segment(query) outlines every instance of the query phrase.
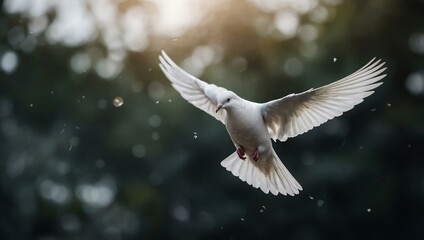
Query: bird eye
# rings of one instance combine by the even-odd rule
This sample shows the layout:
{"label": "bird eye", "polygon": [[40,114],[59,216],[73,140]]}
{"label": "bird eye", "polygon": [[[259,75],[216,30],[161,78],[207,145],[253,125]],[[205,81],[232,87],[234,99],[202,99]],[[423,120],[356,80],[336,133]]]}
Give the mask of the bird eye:
{"label": "bird eye", "polygon": [[227,98],[227,102],[231,101],[230,100],[230,98]]}

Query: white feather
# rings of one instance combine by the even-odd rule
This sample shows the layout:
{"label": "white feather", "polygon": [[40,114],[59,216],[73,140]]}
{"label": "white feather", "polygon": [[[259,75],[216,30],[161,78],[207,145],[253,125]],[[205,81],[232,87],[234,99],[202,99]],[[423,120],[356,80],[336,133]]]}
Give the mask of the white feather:
{"label": "white feather", "polygon": [[[220,164],[233,174],[255,188],[259,188],[265,193],[288,195],[296,195],[302,190],[301,186],[286,168],[272,148],[271,138],[282,141],[306,132],[333,118],[341,115],[363,101],[364,98],[372,94],[374,89],[381,85],[379,81],[385,77],[383,64],[378,60],[373,59],[360,69],[348,76],[325,86],[315,89],[311,89],[299,94],[291,94],[279,99],[261,104],[248,101],[221,87],[207,83],[189,74],[179,67],[162,51],[160,58],[160,67],[175,89],[190,103],[224,123],[236,147],[246,149],[246,159],[242,160],[235,151]],[[215,113],[216,108],[225,104],[219,99],[227,100],[226,93],[233,99],[232,106]],[[253,160],[252,156],[255,151],[260,153],[259,159]]]}

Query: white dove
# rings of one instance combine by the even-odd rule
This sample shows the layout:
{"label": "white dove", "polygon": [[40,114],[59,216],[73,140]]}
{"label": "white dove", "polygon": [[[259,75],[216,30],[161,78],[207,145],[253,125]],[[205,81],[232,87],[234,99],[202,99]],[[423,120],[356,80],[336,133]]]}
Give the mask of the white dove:
{"label": "white dove", "polygon": [[161,69],[181,96],[196,107],[213,116],[224,124],[236,148],[235,152],[222,161],[221,165],[233,174],[255,188],[259,188],[265,193],[292,195],[298,194],[302,187],[284,166],[272,147],[271,139],[283,141],[306,132],[315,127],[320,125],[333,118],[341,115],[363,101],[364,98],[372,94],[374,89],[382,84],[379,80],[385,77],[383,63],[374,59],[360,69],[348,76],[330,84],[315,89],[311,89],[298,94],[291,94],[282,98],[263,103],[251,102],[240,97],[233,92],[213,84],[209,84],[191,75],[179,67],[162,50],[162,56],[159,57]]}

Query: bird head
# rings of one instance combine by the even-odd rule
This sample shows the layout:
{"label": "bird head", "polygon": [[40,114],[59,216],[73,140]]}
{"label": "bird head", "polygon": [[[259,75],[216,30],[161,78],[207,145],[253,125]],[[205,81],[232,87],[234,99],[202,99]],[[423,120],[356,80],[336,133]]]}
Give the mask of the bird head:
{"label": "bird head", "polygon": [[216,111],[217,112],[221,110],[222,109],[228,109],[235,106],[235,103],[238,98],[237,99],[237,95],[232,92],[227,92],[220,94],[217,99],[218,101],[218,105]]}

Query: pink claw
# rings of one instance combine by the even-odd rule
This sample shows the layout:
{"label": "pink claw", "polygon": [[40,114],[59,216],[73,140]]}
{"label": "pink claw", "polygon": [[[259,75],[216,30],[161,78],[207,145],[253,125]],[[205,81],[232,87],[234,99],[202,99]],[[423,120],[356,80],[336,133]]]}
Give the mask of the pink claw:
{"label": "pink claw", "polygon": [[260,157],[260,153],[257,149],[253,154],[252,156],[254,161],[256,162],[259,158]]}
{"label": "pink claw", "polygon": [[237,150],[236,151],[240,159],[244,160],[247,158],[243,155],[245,155],[245,153],[243,149],[241,148],[237,148]]}

